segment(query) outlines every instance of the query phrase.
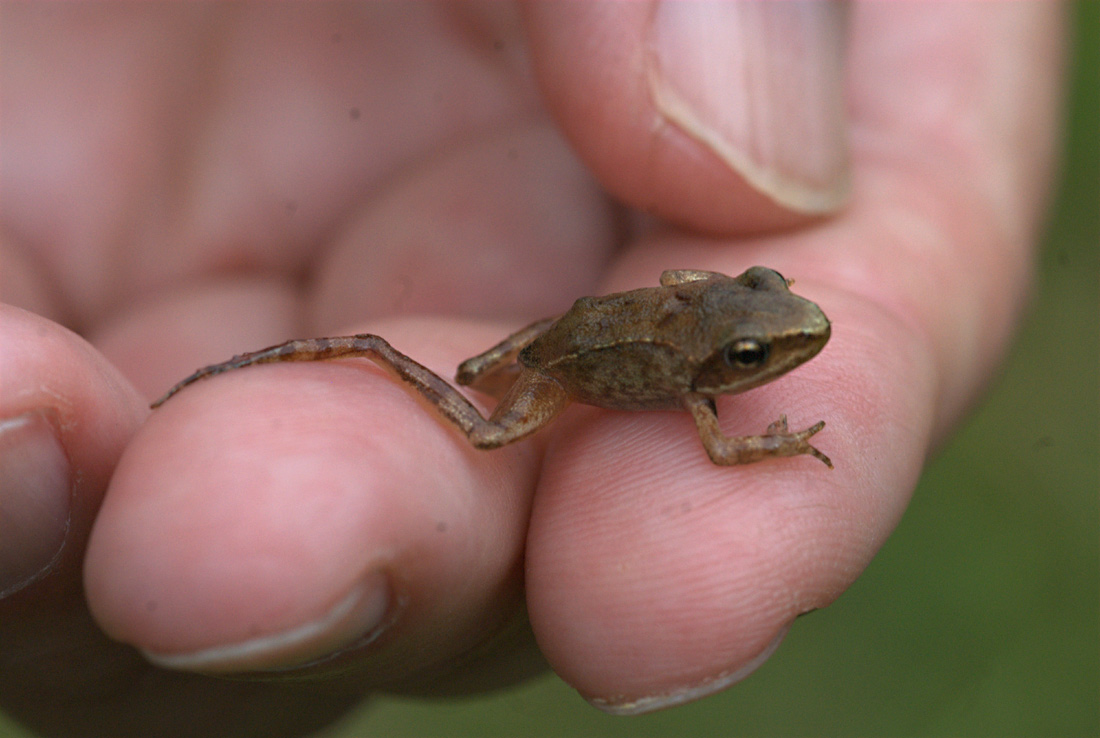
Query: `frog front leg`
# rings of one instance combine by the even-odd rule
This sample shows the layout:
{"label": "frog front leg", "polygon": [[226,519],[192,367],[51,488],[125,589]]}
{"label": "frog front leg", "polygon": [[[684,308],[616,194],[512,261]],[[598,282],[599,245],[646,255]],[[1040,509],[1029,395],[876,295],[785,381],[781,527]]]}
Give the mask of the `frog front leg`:
{"label": "frog front leg", "polygon": [[462,432],[475,447],[486,449],[495,448],[515,441],[537,430],[555,417],[569,402],[569,396],[557,382],[539,373],[528,371],[522,372],[488,419],[464,396],[434,372],[393,348],[385,339],[373,334],[358,334],[351,336],[295,340],[254,352],[236,356],[225,362],[200,369],[173,387],[151,406],[156,408],[185,387],[208,377],[257,364],[293,361],[314,361],[361,357],[370,359],[420,395],[445,419]]}
{"label": "frog front leg", "polygon": [[712,461],[720,465],[731,465],[749,463],[772,457],[783,457],[809,454],[825,463],[829,468],[833,468],[832,460],[808,443],[808,439],[822,429],[826,423],[821,421],[807,429],[797,432],[789,432],[785,415],[781,415],[779,420],[770,424],[763,435],[736,437],[726,437],[719,427],[716,409],[713,399],[699,394],[689,394],[684,397],[684,404],[693,416],[702,442]]}

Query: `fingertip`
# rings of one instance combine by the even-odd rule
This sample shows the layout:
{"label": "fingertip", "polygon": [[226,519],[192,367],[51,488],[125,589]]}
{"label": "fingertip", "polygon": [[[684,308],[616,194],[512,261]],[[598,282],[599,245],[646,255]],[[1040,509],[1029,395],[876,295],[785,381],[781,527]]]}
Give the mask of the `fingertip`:
{"label": "fingertip", "polygon": [[782,643],[790,627],[783,627],[778,634],[754,657],[734,669],[667,692],[651,694],[639,697],[595,696],[588,699],[593,706],[609,714],[627,716],[646,714],[696,701],[720,692],[750,676],[772,656]]}

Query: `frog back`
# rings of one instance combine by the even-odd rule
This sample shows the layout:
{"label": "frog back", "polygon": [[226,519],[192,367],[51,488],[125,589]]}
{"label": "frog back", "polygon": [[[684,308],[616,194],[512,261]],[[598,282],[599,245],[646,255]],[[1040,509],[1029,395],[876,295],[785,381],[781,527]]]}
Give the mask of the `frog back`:
{"label": "frog back", "polygon": [[678,408],[683,394],[691,391],[694,361],[690,351],[685,351],[684,338],[690,339],[696,323],[688,302],[677,298],[676,291],[662,288],[644,288],[606,296],[582,298],[542,335],[520,353],[519,360],[526,368],[544,373],[558,380],[575,401],[607,408],[633,410]]}

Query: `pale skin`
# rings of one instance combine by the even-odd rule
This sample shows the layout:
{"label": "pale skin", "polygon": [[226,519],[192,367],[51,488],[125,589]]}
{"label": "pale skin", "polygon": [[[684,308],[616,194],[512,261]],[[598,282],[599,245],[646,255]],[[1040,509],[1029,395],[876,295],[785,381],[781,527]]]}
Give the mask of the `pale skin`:
{"label": "pale skin", "polygon": [[[1,5],[0,191],[0,453],[29,412],[48,443],[0,471],[0,576],[40,557],[47,573],[0,592],[0,711],[38,736],[144,736],[311,735],[345,716],[375,690],[407,694],[482,693],[550,668],[595,705],[651,710],[714,692],[759,666],[800,612],[829,604],[865,569],[901,517],[925,461],[983,393],[1017,324],[1052,162],[1060,41],[1054,4],[852,4],[843,38],[843,90],[816,76],[836,62],[817,46],[774,37],[742,47],[753,74],[730,77],[729,44],[677,25],[655,39],[649,3],[525,4],[154,4]],[[440,376],[533,319],[567,310],[571,298],[651,285],[663,268],[686,266],[732,274],[761,263],[797,280],[796,291],[826,309],[835,331],[821,357],[758,390],[716,399],[726,436],[758,432],[786,410],[797,429],[824,417],[830,426],[813,439],[838,462],[833,474],[800,457],[724,469],[707,462],[686,412],[616,412],[576,404],[526,441],[482,453],[370,362],[288,363],[218,376],[150,413],[147,404],[196,367],[293,336],[380,334]],[[674,97],[720,122],[753,121],[772,93],[741,86],[779,70],[780,126],[764,125],[729,143],[763,141],[785,156],[766,172],[821,183],[820,172],[792,173],[792,165],[832,160],[847,146],[852,198],[826,213],[782,201],[667,113],[639,62],[657,43],[672,42],[692,64],[675,82],[714,81],[716,91]],[[381,579],[393,595],[381,637],[362,644],[368,605],[340,607]],[[49,517],[60,556],[17,534],[49,498],[70,513]],[[818,101],[844,100],[843,142],[804,134],[830,113]],[[342,648],[344,671],[320,679],[311,663]],[[286,633],[313,636],[292,650],[254,639]],[[269,669],[279,681],[211,678]],[[144,657],[198,654],[190,663]],[[768,33],[814,26],[771,23]],[[760,38],[729,28],[726,38]]]}
{"label": "pale skin", "polygon": [[479,449],[494,449],[520,440],[550,423],[572,400],[619,410],[658,410],[679,407],[691,413],[710,459],[717,465],[747,464],[769,458],[810,454],[832,468],[832,461],[807,441],[825,426],[823,420],[802,431],[789,432],[784,414],[761,435],[728,437],[719,429],[715,396],[738,393],[771,381],[815,356],[829,339],[831,325],[816,305],[789,292],[789,283],[775,271],[756,266],[736,278],[701,270],[670,270],[662,273],[659,288],[645,288],[600,299],[581,299],[563,317],[541,320],[512,334],[494,347],[461,363],[455,381],[495,396],[500,400],[488,418],[436,373],[393,348],[383,337],[370,334],[290,341],[197,370],[152,404],[155,409],[188,385],[212,376],[258,364],[362,357],[371,359],[420,396]]}

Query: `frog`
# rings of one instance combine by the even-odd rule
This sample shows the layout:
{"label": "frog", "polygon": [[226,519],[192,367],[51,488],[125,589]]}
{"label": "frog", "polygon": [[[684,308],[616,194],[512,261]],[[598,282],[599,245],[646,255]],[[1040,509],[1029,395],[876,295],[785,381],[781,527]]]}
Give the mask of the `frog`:
{"label": "frog", "polygon": [[487,418],[466,396],[436,373],[392,347],[382,336],[368,334],[292,340],[197,370],[151,405],[155,409],[190,384],[225,372],[265,363],[367,357],[417,394],[477,449],[494,449],[523,439],[551,423],[572,402],[623,411],[684,410],[692,416],[703,447],[714,464],[725,466],[751,463],[771,458],[810,455],[832,469],[832,460],[808,442],[826,426],[823,420],[801,431],[791,431],[783,414],[760,435],[729,437],[719,428],[716,397],[737,394],[773,381],[817,355],[829,340],[832,325],[818,305],[790,291],[791,282],[769,267],[753,266],[734,278],[718,272],[693,269],[664,270],[657,285],[596,297],[581,297],[563,315],[534,322],[458,366],[454,382],[494,397],[498,402]]}

